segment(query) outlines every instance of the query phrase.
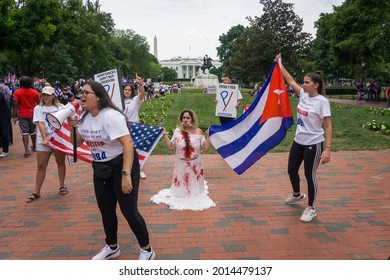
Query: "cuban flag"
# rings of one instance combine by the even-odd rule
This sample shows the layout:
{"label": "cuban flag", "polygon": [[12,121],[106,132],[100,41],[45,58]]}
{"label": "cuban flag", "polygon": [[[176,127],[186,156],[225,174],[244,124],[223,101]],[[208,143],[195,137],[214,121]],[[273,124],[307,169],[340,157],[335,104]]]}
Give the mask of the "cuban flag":
{"label": "cuban flag", "polygon": [[215,125],[210,127],[209,132],[211,143],[234,171],[239,175],[243,173],[270,150],[279,144],[285,137],[288,130],[294,123],[287,92],[282,73],[280,62],[274,64],[268,77],[259,94],[249,108],[237,119],[229,123],[219,126]]}
{"label": "cuban flag", "polygon": [[[162,136],[163,131],[161,127],[156,126],[152,126],[136,123],[130,123],[131,129],[131,136],[133,140],[134,146],[138,154],[138,158],[140,163],[140,167],[142,168],[152,151]],[[72,157],[74,156],[73,149],[73,145],[70,140],[70,129],[72,129],[65,120],[62,125],[61,129],[55,130],[53,134],[49,140],[50,142],[50,146],[52,149],[60,151]],[[88,147],[84,142],[81,146],[77,147],[77,158],[86,162],[91,163],[93,160],[92,156]]]}

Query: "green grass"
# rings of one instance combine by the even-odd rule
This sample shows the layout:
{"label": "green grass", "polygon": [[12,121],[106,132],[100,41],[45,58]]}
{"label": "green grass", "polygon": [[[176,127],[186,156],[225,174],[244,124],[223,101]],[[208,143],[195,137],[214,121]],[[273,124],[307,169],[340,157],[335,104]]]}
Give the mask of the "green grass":
{"label": "green grass", "polygon": [[[356,106],[331,103],[333,134],[333,138],[332,151],[350,151],[371,150],[390,149],[390,136],[378,133],[362,127],[369,121],[375,120],[379,122],[390,122],[390,117],[374,115],[364,110],[364,108]],[[152,120],[143,123],[149,124],[160,125],[166,128],[170,133],[177,125],[177,119],[181,110],[186,109],[192,109],[198,116],[200,129],[206,130],[210,125],[219,124],[219,119],[215,115],[215,95],[204,94],[198,89],[183,89],[181,93],[171,94],[165,97],[153,99],[143,103],[140,110],[140,115],[149,116],[154,115],[156,120],[154,124]],[[285,139],[276,147],[270,152],[288,152],[294,137],[296,126],[296,115],[295,110],[298,100],[297,98],[290,98],[290,102],[294,118],[294,124],[288,132]],[[153,154],[173,154],[175,151],[169,151],[161,141],[153,151]],[[247,90],[242,90],[243,98],[242,105],[251,104],[255,97],[249,96]],[[208,153],[216,153],[215,149],[212,147]],[[238,115],[241,115],[242,107],[238,108]]]}

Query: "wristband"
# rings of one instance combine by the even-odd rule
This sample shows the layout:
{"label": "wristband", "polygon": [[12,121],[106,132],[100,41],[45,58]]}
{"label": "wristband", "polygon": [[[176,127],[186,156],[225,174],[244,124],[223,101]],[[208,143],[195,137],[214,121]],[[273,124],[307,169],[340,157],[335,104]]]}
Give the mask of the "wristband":
{"label": "wristband", "polygon": [[331,146],[327,145],[326,144],[326,148],[332,149],[331,148]]}
{"label": "wristband", "polygon": [[130,174],[129,170],[123,170],[121,171],[122,175],[130,175]]}

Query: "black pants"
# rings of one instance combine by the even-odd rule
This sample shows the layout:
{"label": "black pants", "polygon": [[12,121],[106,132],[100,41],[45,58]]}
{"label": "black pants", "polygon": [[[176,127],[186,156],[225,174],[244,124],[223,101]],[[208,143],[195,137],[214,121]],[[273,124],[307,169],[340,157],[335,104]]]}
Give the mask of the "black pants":
{"label": "black pants", "polygon": [[222,125],[226,123],[228,123],[234,120],[236,118],[225,117],[221,117],[221,116],[219,117],[220,121],[221,125]]}
{"label": "black pants", "polygon": [[294,141],[291,147],[289,156],[288,167],[288,172],[292,186],[294,192],[300,192],[300,185],[299,168],[304,160],[304,173],[307,181],[308,189],[308,206],[314,206],[315,204],[318,188],[316,173],[319,165],[320,159],[323,149],[323,143],[320,143],[308,146],[298,144]]}
{"label": "black pants", "polygon": [[10,118],[8,117],[0,117],[0,145],[5,153],[7,153],[9,152],[10,134],[9,136]]}
{"label": "black pants", "polygon": [[104,229],[106,236],[106,244],[110,245],[117,244],[117,240],[118,220],[116,212],[116,206],[118,202],[121,212],[125,218],[138,241],[140,247],[146,247],[149,243],[149,234],[144,220],[141,214],[139,213],[137,205],[140,175],[140,169],[138,155],[134,150],[134,158],[131,173],[131,178],[133,189],[130,194],[123,194],[121,185],[122,175],[121,173],[123,160],[121,155],[119,160],[114,159],[115,163],[112,166],[112,172],[110,177],[106,179],[98,178],[95,173],[93,177],[95,193],[99,209],[101,213]]}

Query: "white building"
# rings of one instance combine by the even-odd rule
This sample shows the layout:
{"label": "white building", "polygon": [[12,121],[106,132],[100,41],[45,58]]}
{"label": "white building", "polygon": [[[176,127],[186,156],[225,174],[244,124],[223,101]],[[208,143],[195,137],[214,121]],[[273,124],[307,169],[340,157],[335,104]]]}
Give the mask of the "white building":
{"label": "white building", "polygon": [[[203,62],[203,57],[195,58],[187,58],[177,57],[179,58],[174,58],[170,60],[164,60],[160,61],[161,68],[162,67],[167,67],[175,70],[178,75],[178,79],[191,79],[189,80],[195,79],[196,74],[196,70],[203,65],[204,61]],[[222,64],[220,61],[216,60],[212,60],[212,63],[214,67],[219,68]],[[201,71],[200,68],[199,71]]]}

